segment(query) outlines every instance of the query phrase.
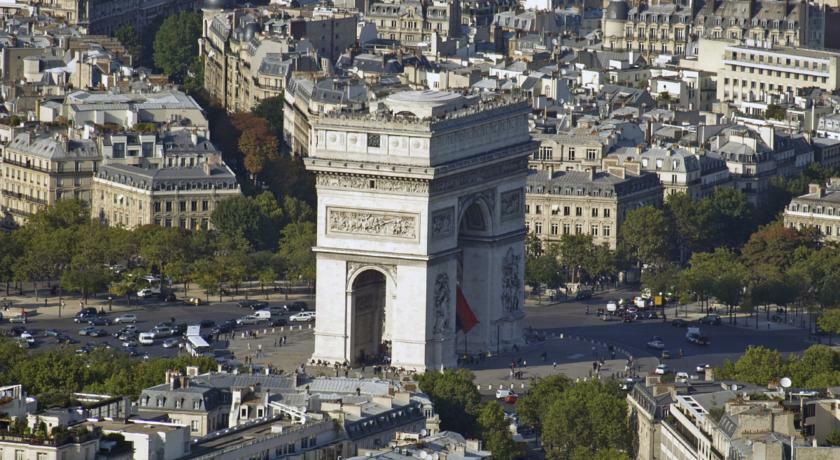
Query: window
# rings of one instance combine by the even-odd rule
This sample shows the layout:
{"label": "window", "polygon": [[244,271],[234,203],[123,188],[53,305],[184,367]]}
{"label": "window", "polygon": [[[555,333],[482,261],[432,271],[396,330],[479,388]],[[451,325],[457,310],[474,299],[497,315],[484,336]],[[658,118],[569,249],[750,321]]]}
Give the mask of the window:
{"label": "window", "polygon": [[540,205],[535,205],[535,214],[539,215],[542,214],[542,206]]}
{"label": "window", "polygon": [[598,217],[599,212],[599,208],[593,208],[592,207],[591,212],[592,217]]}
{"label": "window", "polygon": [[191,200],[190,208],[193,212],[197,211],[197,201],[193,200],[192,202]]}
{"label": "window", "polygon": [[376,134],[368,134],[367,139],[367,146],[370,147],[379,148],[380,146],[380,135]]}
{"label": "window", "polygon": [[602,233],[604,237],[609,237],[610,235],[610,226],[603,226],[602,229]]}
{"label": "window", "polygon": [[570,147],[568,150],[568,159],[571,160],[575,160],[575,149],[574,147]]}
{"label": "window", "polygon": [[170,201],[166,201],[165,204],[165,211],[167,212],[171,212],[172,210],[172,202]]}
{"label": "window", "polygon": [[154,211],[156,212],[160,212],[161,210],[161,203],[159,202],[154,202]]}
{"label": "window", "polygon": [[590,160],[594,160],[596,159],[597,151],[596,149],[587,149],[586,154],[587,159]]}
{"label": "window", "polygon": [[208,211],[209,209],[209,203],[207,200],[203,200],[202,203],[202,211]]}
{"label": "window", "polygon": [[551,226],[550,234],[553,236],[554,236],[558,235],[559,231],[559,225],[556,223],[552,223]]}
{"label": "window", "polygon": [[553,156],[553,148],[549,146],[541,146],[538,151],[537,154],[537,159],[546,160],[551,160]]}
{"label": "window", "polygon": [[24,460],[24,451],[22,450],[15,450],[14,455],[15,460]]}
{"label": "window", "polygon": [[576,210],[575,215],[579,217],[583,215],[582,208],[580,207],[576,207]]}
{"label": "window", "polygon": [[193,420],[192,422],[191,420],[191,431],[194,432],[198,432],[199,428],[199,424],[197,420]]}
{"label": "window", "polygon": [[153,156],[154,147],[154,143],[152,142],[143,142],[141,146],[142,152],[142,157],[149,157]]}
{"label": "window", "polygon": [[611,215],[611,211],[609,208],[605,208],[603,211],[603,215],[605,218],[609,218]]}
{"label": "window", "polygon": [[165,222],[164,226],[168,228],[171,227],[172,227],[172,219],[168,218],[164,220],[166,221]]}
{"label": "window", "polygon": [[591,234],[593,237],[598,236],[598,226],[596,225],[592,225],[591,228]]}
{"label": "window", "polygon": [[568,224],[563,224],[563,235],[569,235],[570,233],[570,225]]}
{"label": "window", "polygon": [[121,143],[117,143],[113,144],[113,158],[118,158],[120,159],[125,157],[125,144]]}
{"label": "window", "polygon": [[530,213],[530,204],[526,204],[525,207],[525,213],[528,214]]}
{"label": "window", "polygon": [[563,211],[563,215],[565,216],[569,216],[570,214],[570,207],[568,206],[564,206]]}
{"label": "window", "polygon": [[185,201],[180,201],[179,204],[179,211],[182,212],[186,212],[187,210],[187,202]]}
{"label": "window", "polygon": [[578,235],[582,234],[582,224],[576,224],[575,227],[575,234]]}
{"label": "window", "polygon": [[541,235],[542,233],[542,223],[540,222],[535,222],[534,233],[537,235]]}

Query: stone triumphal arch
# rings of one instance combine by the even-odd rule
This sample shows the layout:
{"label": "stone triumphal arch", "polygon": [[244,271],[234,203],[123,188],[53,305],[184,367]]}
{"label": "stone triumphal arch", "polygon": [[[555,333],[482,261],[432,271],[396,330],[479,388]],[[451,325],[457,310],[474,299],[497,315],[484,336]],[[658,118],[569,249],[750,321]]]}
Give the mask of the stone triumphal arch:
{"label": "stone triumphal arch", "polygon": [[524,250],[524,191],[528,157],[536,148],[528,133],[527,102],[502,98],[483,100],[445,92],[421,91],[398,93],[387,98],[376,115],[329,114],[313,122],[307,168],[317,174],[318,210],[316,322],[314,359],[336,362],[366,363],[389,362],[393,365],[420,370],[455,366],[457,354],[504,350],[522,341]]}

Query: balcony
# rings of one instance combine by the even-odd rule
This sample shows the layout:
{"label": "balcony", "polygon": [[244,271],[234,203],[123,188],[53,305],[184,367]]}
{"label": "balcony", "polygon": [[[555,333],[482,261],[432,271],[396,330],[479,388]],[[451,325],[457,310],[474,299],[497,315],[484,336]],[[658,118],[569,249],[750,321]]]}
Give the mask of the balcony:
{"label": "balcony", "polygon": [[7,190],[2,190],[2,195],[4,196],[11,197],[17,199],[45,206],[49,203],[45,200],[37,198],[24,194]]}

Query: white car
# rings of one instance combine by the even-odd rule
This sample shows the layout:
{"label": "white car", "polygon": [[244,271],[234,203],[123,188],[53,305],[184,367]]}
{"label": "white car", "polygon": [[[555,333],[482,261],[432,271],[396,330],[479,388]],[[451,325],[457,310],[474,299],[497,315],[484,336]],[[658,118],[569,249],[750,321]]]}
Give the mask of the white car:
{"label": "white car", "polygon": [[27,322],[27,316],[22,314],[14,316],[13,316],[8,319],[9,323],[13,323],[26,324]]}
{"label": "white car", "polygon": [[31,333],[27,332],[23,332],[20,336],[21,341],[25,341],[30,344],[34,344],[35,343],[35,339],[33,335]]}
{"label": "white car", "polygon": [[137,291],[137,297],[142,298],[146,298],[151,297],[155,294],[154,293],[151,288],[144,288]]}
{"label": "white car", "polygon": [[255,315],[248,315],[237,319],[236,322],[237,325],[251,325],[260,323],[263,320]]}
{"label": "white car", "polygon": [[656,368],[654,372],[658,375],[664,375],[670,372],[669,366],[665,364],[661,364],[656,367]]}
{"label": "white car", "polygon": [[498,389],[496,392],[496,399],[503,399],[515,393],[512,390],[508,389]]}
{"label": "white car", "polygon": [[179,344],[179,340],[175,338],[171,338],[166,340],[165,340],[162,345],[165,348],[173,348],[178,346]]}
{"label": "white car", "polygon": [[114,323],[116,324],[125,323],[134,323],[138,320],[135,314],[123,314],[114,319]]}
{"label": "white car", "polygon": [[675,382],[680,383],[687,383],[689,379],[689,377],[688,373],[684,372],[677,372],[675,375]]}
{"label": "white car", "polygon": [[665,346],[664,342],[663,341],[658,339],[655,339],[648,342],[647,343],[647,347],[659,350],[664,350]]}
{"label": "white car", "polygon": [[300,312],[289,317],[290,322],[307,322],[315,320],[315,312]]}

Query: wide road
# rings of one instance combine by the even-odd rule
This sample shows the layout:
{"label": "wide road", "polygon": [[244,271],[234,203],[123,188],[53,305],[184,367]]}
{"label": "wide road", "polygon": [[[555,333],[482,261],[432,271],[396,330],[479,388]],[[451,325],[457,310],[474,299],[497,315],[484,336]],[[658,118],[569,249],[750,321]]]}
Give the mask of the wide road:
{"label": "wide road", "polygon": [[807,331],[799,328],[771,326],[776,328],[768,332],[765,322],[761,322],[761,328],[757,330],[753,327],[736,327],[727,325],[727,318],[723,317],[723,326],[700,325],[703,334],[709,337],[711,344],[704,346],[689,344],[685,338],[686,329],[672,326],[671,322],[674,309],[668,308],[668,321],[652,320],[624,323],[620,320],[604,322],[594,314],[586,315],[586,305],[593,313],[598,307],[603,308],[608,300],[613,300],[619,297],[632,297],[633,292],[625,291],[617,293],[599,295],[590,300],[566,302],[549,306],[527,307],[526,325],[557,334],[581,336],[616,345],[626,349],[636,357],[659,357],[660,352],[646,347],[646,343],[654,336],[662,337],[668,350],[674,354],[681,349],[684,359],[674,359],[668,362],[676,370],[692,370],[698,364],[720,365],[726,360],[735,360],[750,346],[763,346],[776,349],[783,353],[800,353],[809,346]]}
{"label": "wide road", "polygon": [[[131,307],[120,306],[118,311],[106,312],[106,316],[112,320],[123,313],[131,313],[137,316],[136,328],[142,333],[161,323],[174,320],[175,323],[197,324],[204,320],[212,320],[218,324],[227,320],[234,320],[251,313],[250,309],[241,308],[234,301],[195,306],[189,306],[179,302],[169,304],[156,301],[139,301]],[[56,338],[43,336],[46,329],[54,329],[79,341],[78,344],[68,345],[75,350],[86,344],[93,346],[108,346],[122,350],[122,343],[111,335],[124,326],[121,325],[101,326],[109,335],[97,338],[78,335],[78,331],[88,325],[75,323],[72,318],[80,308],[75,302],[74,305],[66,307],[61,318],[35,315],[31,317],[27,324],[11,324],[7,321],[0,323],[0,333],[17,326],[23,327],[36,337],[36,345],[31,349],[35,352],[57,346]],[[173,356],[178,354],[178,348],[162,348],[162,340],[156,340],[154,345],[138,346],[137,350],[152,357]],[[265,325],[236,327],[238,332],[254,329],[264,329]],[[291,301],[273,301],[268,301],[268,305],[282,305]],[[306,302],[310,309],[314,308],[312,300]],[[216,347],[223,348],[221,342]]]}

